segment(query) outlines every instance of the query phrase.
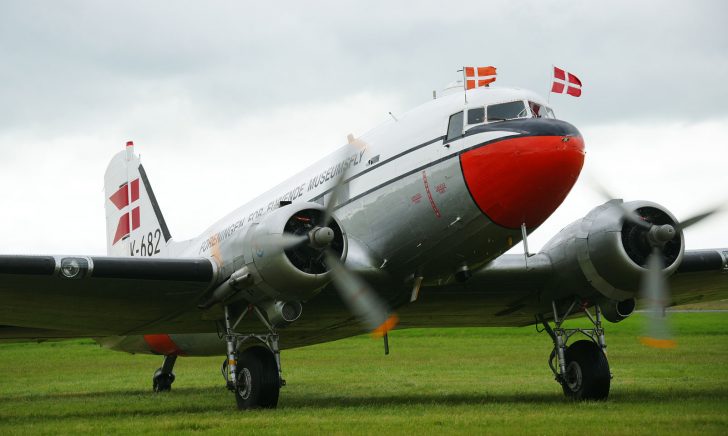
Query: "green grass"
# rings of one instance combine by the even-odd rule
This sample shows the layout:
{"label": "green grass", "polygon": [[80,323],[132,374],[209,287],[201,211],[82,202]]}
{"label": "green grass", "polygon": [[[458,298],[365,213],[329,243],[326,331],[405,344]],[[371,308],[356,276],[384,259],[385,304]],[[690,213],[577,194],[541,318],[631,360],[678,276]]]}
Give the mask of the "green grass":
{"label": "green grass", "polygon": [[672,315],[680,346],[672,351],[643,348],[637,341],[642,321],[639,314],[618,325],[607,324],[609,356],[614,377],[609,401],[578,403],[566,401],[545,363],[551,346],[545,333],[537,334],[533,328],[482,328],[394,331],[390,338],[392,355],[383,356],[381,343],[365,336],[283,352],[284,375],[288,382],[277,410],[237,412],[232,395],[225,390],[219,368],[222,358],[183,358],[177,361],[177,379],[171,393],[151,393],[151,374],[161,363],[160,357],[127,355],[102,349],[89,340],[34,344],[0,344],[0,434],[57,433],[213,433],[434,434],[725,434],[728,430],[728,313],[680,313]]}

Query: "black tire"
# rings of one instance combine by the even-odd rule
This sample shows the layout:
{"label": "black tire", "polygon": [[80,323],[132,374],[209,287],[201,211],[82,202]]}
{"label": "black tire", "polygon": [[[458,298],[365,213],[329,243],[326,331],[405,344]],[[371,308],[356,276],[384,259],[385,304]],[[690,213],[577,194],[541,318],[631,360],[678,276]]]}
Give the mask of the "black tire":
{"label": "black tire", "polygon": [[262,347],[253,347],[242,352],[238,358],[235,394],[238,409],[243,410],[262,408],[275,408],[278,402],[280,387],[280,380],[277,365],[272,352]]}
{"label": "black tire", "polygon": [[155,372],[153,376],[153,392],[166,392],[171,390],[171,386],[175,379],[174,373],[166,374],[162,373],[162,368],[158,368]]}
{"label": "black tire", "polygon": [[566,373],[562,385],[565,395],[574,400],[606,400],[609,393],[611,378],[608,361],[602,349],[595,343],[589,340],[580,340],[569,346],[565,351]]}

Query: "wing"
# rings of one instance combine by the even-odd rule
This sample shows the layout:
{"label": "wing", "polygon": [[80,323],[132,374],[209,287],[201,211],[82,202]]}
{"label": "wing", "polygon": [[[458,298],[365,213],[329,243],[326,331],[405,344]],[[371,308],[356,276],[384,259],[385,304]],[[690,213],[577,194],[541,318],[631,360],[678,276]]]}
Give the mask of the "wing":
{"label": "wing", "polygon": [[150,333],[156,325],[161,324],[194,307],[200,297],[215,281],[217,270],[213,263],[204,258],[182,259],[119,257],[5,256],[0,257],[0,328],[6,333],[2,337],[13,337],[12,331],[19,337],[99,336],[135,333]]}
{"label": "wing", "polygon": [[[560,261],[544,253],[540,253],[526,259],[521,254],[503,255],[473,273],[466,282],[431,285],[423,288],[416,303],[400,309],[403,327],[448,326],[509,326],[534,324],[536,313],[550,313],[552,299],[572,298],[576,295],[599,295],[579,270],[565,269]],[[669,279],[672,296],[670,306],[696,302],[714,301],[728,298],[728,249],[711,249],[707,250],[686,250],[681,266]],[[630,285],[634,290],[639,288],[639,279]],[[637,291],[634,295],[640,306],[640,295]]]}
{"label": "wing", "polygon": [[443,284],[434,283],[423,287],[417,296],[417,302],[397,309],[401,316],[400,326],[405,327],[489,326],[517,326],[533,324],[537,313],[544,313],[544,307],[548,308],[549,300],[545,300],[550,285],[554,279],[554,271],[550,257],[541,253],[530,257],[526,260],[523,255],[511,254],[502,255],[486,265],[472,272],[472,276],[465,282],[459,283],[454,281]]}
{"label": "wing", "polygon": [[710,250],[694,250],[686,251],[682,262],[677,272],[670,278],[670,287],[672,294],[672,305],[702,302],[719,300],[728,298],[728,249],[712,249]]}

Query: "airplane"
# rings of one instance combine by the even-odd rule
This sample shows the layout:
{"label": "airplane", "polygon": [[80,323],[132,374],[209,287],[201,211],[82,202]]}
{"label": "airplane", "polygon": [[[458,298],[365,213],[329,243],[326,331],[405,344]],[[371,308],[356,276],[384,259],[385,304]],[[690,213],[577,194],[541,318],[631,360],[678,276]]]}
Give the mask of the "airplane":
{"label": "airplane", "polygon": [[[648,201],[623,201],[604,191],[608,200],[560,231],[537,253],[504,254],[523,241],[559,207],[580,175],[585,157],[584,138],[575,126],[557,118],[545,98],[525,89],[488,86],[467,90],[456,83],[420,106],[388,120],[360,137],[348,136],[346,145],[217,221],[193,240],[174,240],[132,141],[113,157],[105,173],[107,256],[51,255],[0,255],[0,341],[31,341],[89,337],[113,351],[159,354],[164,360],[151,379],[154,392],[169,391],[175,379],[173,368],[178,357],[226,355],[221,371],[239,409],[276,408],[284,381],[281,351],[371,332],[388,347],[388,332],[395,328],[434,328],[476,326],[541,326],[554,346],[547,363],[566,397],[578,400],[602,400],[608,398],[612,376],[606,354],[605,320],[614,324],[630,316],[638,306],[649,308],[654,320],[643,342],[656,347],[674,346],[663,317],[665,307],[690,302],[715,300],[728,297],[728,248],[686,250],[683,229],[716,212],[718,208],[682,221],[661,205]],[[576,317],[587,319],[591,328],[567,326]]]}

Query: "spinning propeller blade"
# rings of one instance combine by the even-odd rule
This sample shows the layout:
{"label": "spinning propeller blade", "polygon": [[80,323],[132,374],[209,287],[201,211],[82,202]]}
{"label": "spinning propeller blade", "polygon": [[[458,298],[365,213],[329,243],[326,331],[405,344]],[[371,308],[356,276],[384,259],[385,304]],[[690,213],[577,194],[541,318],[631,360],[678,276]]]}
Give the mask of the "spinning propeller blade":
{"label": "spinning propeller blade", "polygon": [[[647,346],[658,348],[672,348],[676,346],[676,342],[672,337],[666,314],[666,308],[671,299],[668,284],[664,272],[663,250],[666,244],[681,230],[696,224],[718,212],[724,211],[725,205],[719,206],[676,223],[675,228],[671,225],[658,225],[650,223],[628,208],[624,204],[620,203],[623,218],[645,230],[645,239],[653,249],[647,259],[642,279],[641,294],[643,300],[647,303],[648,321],[645,335],[640,338],[640,342]],[[594,190],[607,201],[616,198],[602,184],[591,178],[590,183]]]}
{"label": "spinning propeller blade", "polygon": [[666,307],[668,303],[669,293],[665,276],[663,271],[664,267],[662,254],[659,248],[655,247],[647,260],[647,271],[643,277],[642,291],[642,297],[647,304],[648,320],[646,332],[645,336],[640,337],[640,342],[645,345],[655,348],[674,348],[677,344],[672,337],[670,328],[667,320]]}
{"label": "spinning propeller blade", "polygon": [[[396,326],[398,319],[397,315],[390,312],[386,305],[369,285],[353,271],[349,270],[339,257],[329,246],[334,236],[332,230],[328,227],[332,220],[334,211],[341,196],[349,170],[348,167],[336,177],[334,186],[331,190],[323,212],[315,227],[307,236],[283,235],[282,244],[288,244],[293,247],[308,240],[311,247],[323,251],[326,263],[331,273],[333,283],[339,294],[349,309],[372,333],[376,337],[381,337]],[[360,151],[366,147],[365,143],[349,134],[348,138],[349,146],[344,154],[348,157],[351,150]]]}
{"label": "spinning propeller blade", "polygon": [[331,270],[333,282],[343,300],[353,314],[365,324],[375,337],[381,337],[396,326],[398,319],[397,314],[390,314],[384,303],[378,298],[376,293],[365,281],[349,270],[345,266],[334,253],[327,250],[326,261]]}

